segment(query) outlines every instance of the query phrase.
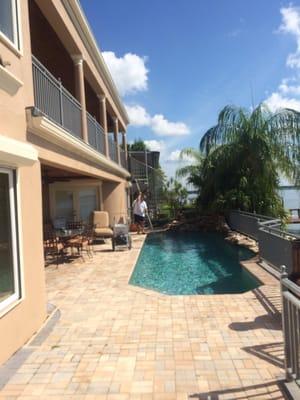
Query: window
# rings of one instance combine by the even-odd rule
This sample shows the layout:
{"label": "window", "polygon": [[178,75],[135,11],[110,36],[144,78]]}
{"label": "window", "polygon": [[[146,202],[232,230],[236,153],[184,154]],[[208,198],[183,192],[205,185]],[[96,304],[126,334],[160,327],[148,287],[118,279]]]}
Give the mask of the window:
{"label": "window", "polygon": [[63,183],[58,182],[50,185],[50,198],[49,198],[51,213],[51,217],[55,225],[60,224],[66,224],[66,222],[77,221],[79,220],[89,224],[92,212],[101,208],[101,184],[98,182],[91,185],[84,182],[79,183],[75,182]]}
{"label": "window", "polygon": [[19,264],[17,246],[16,202],[15,197],[16,193],[15,186],[15,172],[12,170],[0,168],[0,241],[0,311],[8,305],[20,298],[19,269]]}
{"label": "window", "polygon": [[74,215],[74,196],[72,191],[57,191],[56,194],[56,209],[57,217],[60,218],[64,218],[70,220]]}
{"label": "window", "polygon": [[93,211],[97,210],[97,203],[98,205],[97,198],[97,193],[96,188],[86,188],[88,189],[80,190],[79,193],[79,206],[80,210],[79,212],[80,218],[82,221],[89,222],[91,215]]}
{"label": "window", "polygon": [[0,33],[10,40],[19,50],[20,47],[19,42],[18,19],[17,4],[17,0],[0,0]]}

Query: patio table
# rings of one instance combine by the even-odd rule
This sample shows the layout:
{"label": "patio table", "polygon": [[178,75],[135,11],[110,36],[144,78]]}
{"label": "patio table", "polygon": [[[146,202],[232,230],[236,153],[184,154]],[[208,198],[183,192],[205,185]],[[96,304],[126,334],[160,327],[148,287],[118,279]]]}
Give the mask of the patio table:
{"label": "patio table", "polygon": [[75,229],[63,229],[55,230],[55,235],[56,233],[57,237],[64,241],[72,238],[82,234],[84,230],[83,228],[77,228]]}

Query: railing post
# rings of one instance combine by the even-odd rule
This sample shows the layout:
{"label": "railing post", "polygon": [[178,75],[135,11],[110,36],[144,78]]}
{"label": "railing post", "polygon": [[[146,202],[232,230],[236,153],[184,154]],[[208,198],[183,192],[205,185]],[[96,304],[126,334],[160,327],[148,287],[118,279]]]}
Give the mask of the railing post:
{"label": "railing post", "polygon": [[61,78],[58,78],[59,84],[59,90],[60,112],[60,121],[62,126],[64,126],[64,121],[63,104],[63,94]]}
{"label": "railing post", "polygon": [[291,380],[290,373],[289,374],[290,362],[290,358],[289,337],[290,333],[289,330],[289,313],[288,306],[285,299],[284,294],[288,289],[287,289],[282,281],[288,277],[288,275],[286,271],[286,266],[282,265],[280,268],[281,272],[280,280],[280,284],[282,304],[282,326],[283,336],[284,352],[284,356],[285,376],[287,381]]}

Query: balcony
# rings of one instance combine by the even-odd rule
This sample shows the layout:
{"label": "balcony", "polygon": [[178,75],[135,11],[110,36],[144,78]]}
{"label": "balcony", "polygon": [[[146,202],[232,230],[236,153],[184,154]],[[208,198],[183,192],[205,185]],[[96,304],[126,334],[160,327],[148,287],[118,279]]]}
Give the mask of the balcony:
{"label": "balcony", "polygon": [[[56,79],[38,59],[33,56],[32,59],[34,96],[35,106],[42,114],[53,122],[61,127],[70,134],[78,139],[83,141],[82,136],[82,108],[80,103],[62,84],[60,80]],[[87,144],[99,153],[106,156],[106,135],[102,127],[96,119],[86,111],[88,140]],[[108,133],[108,155],[110,160],[118,164],[123,168],[127,169],[126,153],[120,148]]]}

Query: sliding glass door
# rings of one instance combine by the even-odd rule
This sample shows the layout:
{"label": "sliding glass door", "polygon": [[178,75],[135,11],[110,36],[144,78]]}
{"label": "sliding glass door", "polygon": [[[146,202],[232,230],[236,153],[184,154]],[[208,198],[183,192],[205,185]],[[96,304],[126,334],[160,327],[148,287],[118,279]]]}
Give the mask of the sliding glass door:
{"label": "sliding glass door", "polygon": [[19,270],[18,263],[17,240],[16,217],[15,184],[14,171],[12,170],[0,168],[0,251],[0,310],[19,298],[20,291],[19,288]]}
{"label": "sliding glass door", "polygon": [[90,223],[92,212],[100,209],[99,190],[99,185],[91,186],[68,185],[64,188],[53,186],[51,199],[52,198],[54,202],[54,216],[53,220],[63,220],[66,222],[77,221],[81,221],[85,223]]}
{"label": "sliding glass door", "polygon": [[96,188],[86,188],[88,189],[80,190],[79,193],[79,210],[80,218],[81,220],[86,222],[86,223],[90,222],[91,215],[93,211],[97,210],[97,192]]}

